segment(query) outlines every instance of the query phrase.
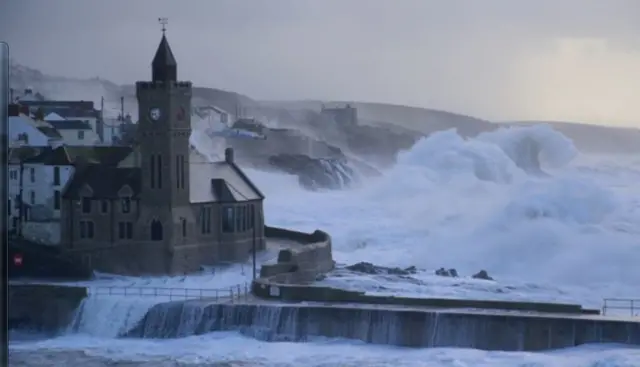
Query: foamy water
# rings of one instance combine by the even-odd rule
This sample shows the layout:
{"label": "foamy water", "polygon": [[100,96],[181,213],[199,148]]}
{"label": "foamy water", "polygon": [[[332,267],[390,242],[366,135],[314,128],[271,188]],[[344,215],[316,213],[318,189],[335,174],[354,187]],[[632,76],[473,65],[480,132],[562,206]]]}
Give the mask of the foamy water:
{"label": "foamy water", "polygon": [[[476,139],[464,140],[452,131],[433,134],[399,156],[397,164],[380,178],[365,180],[360,187],[345,191],[309,192],[298,188],[296,177],[250,170],[246,172],[266,194],[265,208],[268,224],[308,231],[320,228],[331,233],[334,243],[334,256],[341,265],[367,261],[383,266],[416,267],[421,271],[409,282],[393,277],[347,274],[324,281],[335,286],[372,292],[411,295],[436,295],[452,297],[549,300],[578,303],[599,309],[603,297],[640,298],[637,286],[640,272],[640,157],[596,157],[579,154],[568,139],[545,126],[487,132]],[[640,351],[613,346],[591,346],[540,354],[524,353],[494,353],[457,349],[412,350],[364,345],[343,341],[320,341],[306,344],[268,343],[248,339],[235,333],[215,333],[202,336],[162,341],[113,339],[121,326],[133,322],[151,305],[122,300],[104,304],[93,300],[87,305],[87,317],[77,332],[53,340],[12,344],[12,359],[34,350],[47,351],[61,358],[79,357],[103,360],[160,362],[177,361],[190,364],[273,365],[347,366],[352,365],[460,366],[640,366]],[[252,274],[241,265],[195,276],[151,278],[105,277],[98,283],[197,288],[219,288],[246,281]],[[434,268],[456,268],[461,275],[469,275],[485,268],[497,281],[491,282],[468,279],[450,279],[433,276]],[[549,175],[539,174],[530,147],[539,148],[542,167]],[[517,144],[527,140],[526,151]]]}

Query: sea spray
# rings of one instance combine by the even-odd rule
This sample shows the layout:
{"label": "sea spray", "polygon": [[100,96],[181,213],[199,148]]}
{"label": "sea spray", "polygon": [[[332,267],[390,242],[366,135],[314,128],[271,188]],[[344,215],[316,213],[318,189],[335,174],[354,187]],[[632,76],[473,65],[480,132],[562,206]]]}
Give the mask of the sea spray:
{"label": "sea spray", "polygon": [[116,337],[125,331],[130,329],[138,323],[152,306],[165,300],[161,300],[150,298],[141,298],[118,296],[110,296],[90,295],[83,300],[76,311],[71,323],[67,329],[67,333],[75,333],[101,337]]}

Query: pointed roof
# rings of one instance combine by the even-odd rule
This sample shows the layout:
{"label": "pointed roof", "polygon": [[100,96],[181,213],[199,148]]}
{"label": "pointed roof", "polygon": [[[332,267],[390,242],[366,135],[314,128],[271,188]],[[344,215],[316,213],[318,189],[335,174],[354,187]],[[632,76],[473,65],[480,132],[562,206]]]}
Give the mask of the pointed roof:
{"label": "pointed roof", "polygon": [[154,82],[158,81],[162,81],[166,82],[171,81],[177,81],[177,63],[169,45],[168,41],[164,33],[163,34],[162,38],[152,62],[152,79]]}

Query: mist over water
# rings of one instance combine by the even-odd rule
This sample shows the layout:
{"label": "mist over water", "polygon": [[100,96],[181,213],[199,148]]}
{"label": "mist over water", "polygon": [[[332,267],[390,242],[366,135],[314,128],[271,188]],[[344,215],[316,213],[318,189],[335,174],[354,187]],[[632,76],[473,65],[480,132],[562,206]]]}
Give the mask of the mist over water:
{"label": "mist over water", "polygon": [[[398,156],[397,163],[380,177],[363,180],[360,186],[341,191],[308,191],[301,188],[295,176],[247,169],[247,173],[266,195],[265,206],[267,224],[309,231],[321,228],[333,235],[334,255],[339,265],[367,261],[378,265],[406,267],[412,265],[420,269],[415,282],[355,275],[325,280],[331,285],[377,292],[409,295],[542,300],[572,302],[599,309],[603,296],[637,297],[640,273],[640,160],[636,157],[612,156],[587,156],[579,153],[568,138],[545,126],[498,130],[465,140],[452,130],[432,134]],[[541,354],[488,352],[454,349],[410,350],[335,340],[318,340],[308,344],[267,343],[249,339],[236,333],[215,333],[165,341],[113,339],[120,330],[136,321],[152,305],[147,302],[110,300],[106,303],[92,297],[83,303],[85,315],[78,315],[66,336],[46,341],[13,344],[11,353],[17,360],[32,350],[45,350],[61,359],[87,358],[160,364],[178,361],[195,365],[235,364],[242,365],[328,365],[485,366],[541,365],[546,366],[640,366],[638,350],[613,346],[584,347]],[[236,267],[217,273],[175,278],[104,278],[100,282],[157,286],[163,284],[208,288],[245,281],[250,275]],[[455,268],[464,276],[485,268],[497,282],[434,277],[434,268]],[[191,139],[204,154],[208,145],[203,139]]]}

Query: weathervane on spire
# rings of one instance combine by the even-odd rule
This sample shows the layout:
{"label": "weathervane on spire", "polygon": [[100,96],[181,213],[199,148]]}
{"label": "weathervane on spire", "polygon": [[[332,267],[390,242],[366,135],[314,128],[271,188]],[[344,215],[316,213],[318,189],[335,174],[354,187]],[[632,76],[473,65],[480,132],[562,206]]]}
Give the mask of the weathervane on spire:
{"label": "weathervane on spire", "polygon": [[162,31],[163,35],[165,34],[166,30],[166,26],[168,23],[168,18],[164,17],[160,17],[162,18],[158,18],[158,22],[162,25]]}

